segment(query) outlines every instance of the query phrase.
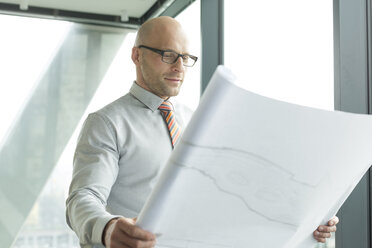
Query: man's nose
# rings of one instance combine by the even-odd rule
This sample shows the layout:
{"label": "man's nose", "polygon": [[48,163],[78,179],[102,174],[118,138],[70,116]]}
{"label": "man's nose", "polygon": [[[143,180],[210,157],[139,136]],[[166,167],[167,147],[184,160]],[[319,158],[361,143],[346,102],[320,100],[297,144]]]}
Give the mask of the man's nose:
{"label": "man's nose", "polygon": [[174,64],[173,63],[174,67],[173,65],[174,70],[176,70],[180,72],[183,72],[185,70],[185,66],[184,68],[182,57],[178,57],[178,58]]}

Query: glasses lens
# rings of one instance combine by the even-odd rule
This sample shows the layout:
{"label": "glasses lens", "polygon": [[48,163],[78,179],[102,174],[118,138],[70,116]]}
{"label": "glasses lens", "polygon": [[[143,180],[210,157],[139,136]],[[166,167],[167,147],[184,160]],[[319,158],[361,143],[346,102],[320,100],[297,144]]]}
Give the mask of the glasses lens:
{"label": "glasses lens", "polygon": [[169,63],[171,64],[175,62],[178,55],[177,53],[168,51],[165,51],[163,54],[163,58],[162,58],[164,62]]}
{"label": "glasses lens", "polygon": [[[170,51],[165,51],[162,58],[163,62],[167,63],[172,64],[176,62],[178,58],[178,53],[177,53]],[[190,67],[194,65],[196,61],[196,59],[192,56],[186,55],[182,55],[184,56],[181,56],[183,63],[184,66],[186,66]]]}
{"label": "glasses lens", "polygon": [[192,64],[192,62],[191,64],[192,60],[189,56],[185,55],[182,57],[183,61],[183,65],[187,66],[191,66]]}
{"label": "glasses lens", "polygon": [[185,66],[189,66],[190,67],[194,65],[196,61],[196,60],[193,56],[185,55],[183,58],[183,63]]}

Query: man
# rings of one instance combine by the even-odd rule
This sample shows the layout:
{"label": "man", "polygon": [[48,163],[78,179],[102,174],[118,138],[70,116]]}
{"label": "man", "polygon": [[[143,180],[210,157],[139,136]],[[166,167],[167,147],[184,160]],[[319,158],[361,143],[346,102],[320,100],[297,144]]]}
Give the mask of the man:
{"label": "man", "polygon": [[[74,158],[74,166],[73,177],[70,188],[70,194],[66,202],[67,208],[67,221],[69,225],[77,234],[83,247],[145,247],[154,247],[156,240],[155,235],[136,226],[136,218],[158,177],[160,168],[164,165],[178,139],[181,129],[186,123],[191,114],[189,110],[173,102],[169,98],[177,95],[183,82],[187,67],[192,66],[197,60],[196,56],[189,55],[187,38],[180,25],[177,21],[169,17],[158,17],[144,23],[138,32],[135,44],[132,50],[132,59],[136,67],[136,80],[129,93],[98,111],[89,115],[80,134]],[[334,231],[338,220],[332,219],[328,226],[320,226],[314,234],[315,238],[321,241],[330,236],[330,232]]]}

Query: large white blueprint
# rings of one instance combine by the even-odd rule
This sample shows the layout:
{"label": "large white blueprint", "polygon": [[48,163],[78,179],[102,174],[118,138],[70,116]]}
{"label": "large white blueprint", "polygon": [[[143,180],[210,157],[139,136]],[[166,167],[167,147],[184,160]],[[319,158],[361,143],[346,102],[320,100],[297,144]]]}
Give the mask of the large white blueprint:
{"label": "large white blueprint", "polygon": [[233,247],[237,248],[300,247],[314,247],[315,241],[312,237],[312,233],[319,224],[323,224],[334,215],[372,163],[372,116],[320,110],[282,102],[254,94],[234,85],[234,76],[225,68],[221,66],[215,72],[198,108],[163,171],[159,180],[139,216],[138,225],[159,235],[158,244],[167,247],[192,248],[216,248]]}

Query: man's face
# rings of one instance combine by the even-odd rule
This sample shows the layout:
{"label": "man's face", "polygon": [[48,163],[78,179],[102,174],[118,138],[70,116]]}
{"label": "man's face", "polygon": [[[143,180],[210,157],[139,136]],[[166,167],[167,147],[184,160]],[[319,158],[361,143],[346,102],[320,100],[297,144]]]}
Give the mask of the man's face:
{"label": "man's face", "polygon": [[[178,95],[186,73],[186,68],[182,62],[182,58],[180,58],[173,64],[168,64],[162,61],[162,56],[159,54],[145,48],[139,48],[140,71],[142,76],[143,85],[146,89],[159,96],[165,98]],[[171,50],[183,54],[188,53],[186,38],[182,32],[175,31],[166,35],[166,32],[156,35],[153,40],[144,45],[154,48],[164,50]]]}

